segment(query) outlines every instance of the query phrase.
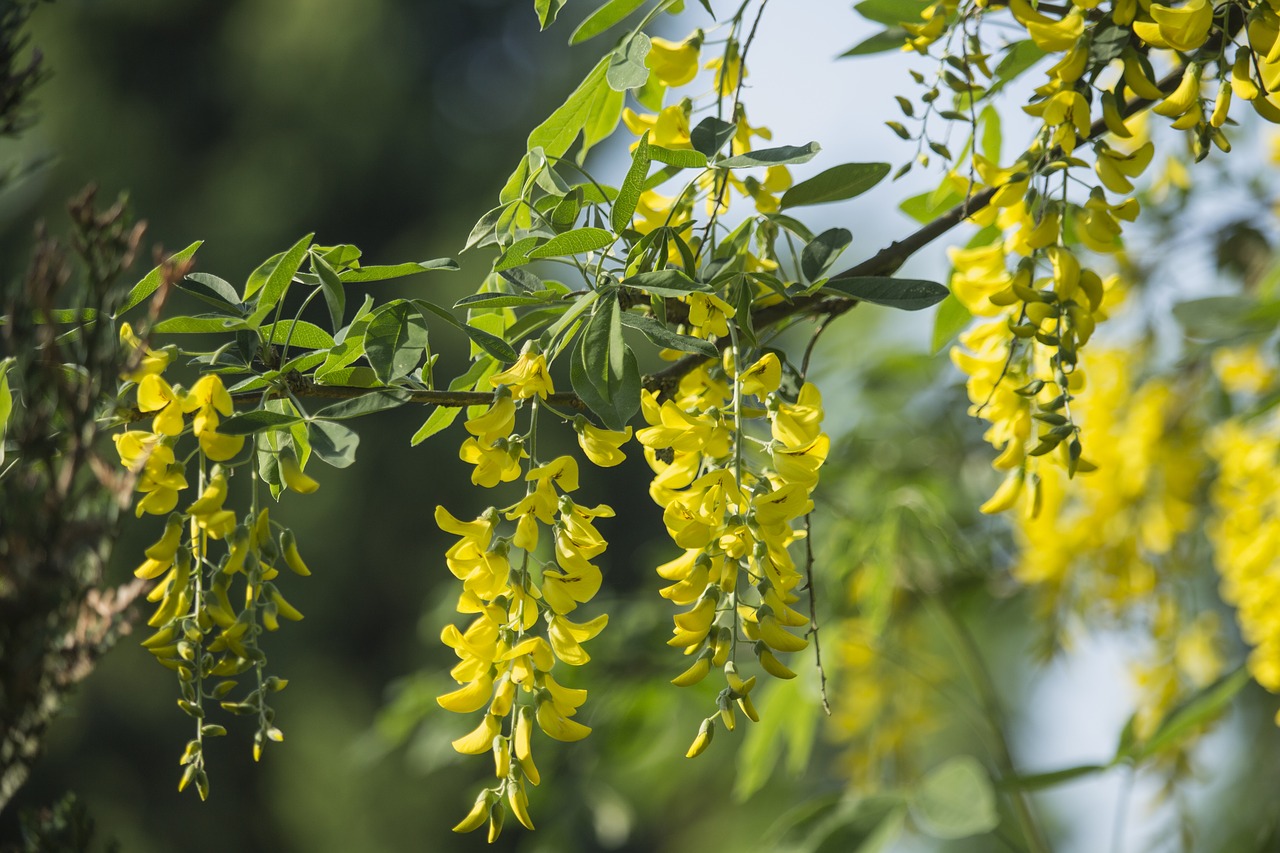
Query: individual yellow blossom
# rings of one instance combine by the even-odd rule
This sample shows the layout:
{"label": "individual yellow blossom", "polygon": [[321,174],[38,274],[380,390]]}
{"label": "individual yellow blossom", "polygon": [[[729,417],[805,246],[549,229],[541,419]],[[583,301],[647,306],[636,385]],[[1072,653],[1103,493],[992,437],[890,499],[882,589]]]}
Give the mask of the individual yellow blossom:
{"label": "individual yellow blossom", "polygon": [[549,394],[555,393],[553,384],[544,355],[527,346],[515,363],[507,370],[494,374],[489,380],[492,386],[496,388],[501,385],[509,386],[515,399],[525,399],[537,396],[546,399]]}
{"label": "individual yellow blossom", "polygon": [[230,416],[233,411],[233,402],[220,377],[215,374],[207,374],[199,379],[189,394],[184,397],[182,403],[183,410],[193,414],[193,432],[199,440],[202,451],[210,460],[223,461],[231,459],[244,447],[245,436],[227,435],[217,432],[220,416]]}
{"label": "individual yellow blossom", "polygon": [[146,376],[161,374],[174,359],[174,352],[168,348],[157,351],[150,348],[139,338],[130,324],[126,322],[121,324],[119,335],[121,340],[132,352],[131,358],[139,358],[137,353],[142,353],[137,366],[134,370],[122,373],[122,378],[130,381],[141,382]]}
{"label": "individual yellow blossom", "polygon": [[496,444],[488,446],[482,444],[473,436],[464,441],[459,452],[459,459],[475,466],[471,474],[472,483],[487,488],[495,487],[501,482],[509,482],[519,478],[521,471],[520,460],[527,455],[519,443],[512,443],[500,438]]}
{"label": "individual yellow blossom", "polygon": [[714,83],[715,91],[721,96],[732,95],[738,88],[742,79],[747,73],[740,54],[738,43],[731,39],[726,46],[725,53],[721,56],[712,58],[704,67],[714,71]]}
{"label": "individual yellow blossom", "polygon": [[756,396],[762,399],[767,395],[777,390],[781,382],[782,373],[780,361],[775,353],[767,353],[744,371],[739,378],[741,384],[742,394],[750,396]]}
{"label": "individual yellow blossom", "polygon": [[645,60],[646,65],[660,82],[667,86],[676,87],[689,83],[697,75],[699,54],[703,39],[703,33],[699,28],[684,41],[677,43],[658,37],[652,37],[650,51]]}
{"label": "individual yellow blossom", "polygon": [[144,375],[138,385],[137,396],[139,410],[146,413],[155,412],[152,427],[152,431],[158,434],[176,436],[182,433],[184,427],[183,414],[183,396],[165,380],[156,373]]}
{"label": "individual yellow blossom", "polygon": [[729,334],[727,321],[736,315],[736,309],[717,295],[709,293],[693,292],[687,298],[689,309],[689,321],[695,328],[699,336],[704,338],[725,337]]}
{"label": "individual yellow blossom", "polygon": [[1193,0],[1176,9],[1153,2],[1147,9],[1152,21],[1135,20],[1132,25],[1135,34],[1153,47],[1189,52],[1198,48],[1206,41],[1214,16],[1214,6],[1207,0]]}
{"label": "individual yellow blossom", "polygon": [[691,130],[689,117],[692,105],[687,99],[680,103],[666,107],[656,115],[642,115],[636,113],[628,107],[623,110],[622,119],[625,125],[638,137],[649,131],[649,143],[672,149],[692,149],[690,134]]}
{"label": "individual yellow blossom", "polygon": [[1079,41],[1084,31],[1084,22],[1083,9],[1073,8],[1060,20],[1056,20],[1032,8],[1028,0],[1010,0],[1009,7],[1014,17],[1025,27],[1036,46],[1047,53],[1058,53],[1070,50]]}
{"label": "individual yellow blossom", "polygon": [[612,467],[622,463],[626,458],[620,447],[632,438],[632,427],[628,426],[621,432],[597,428],[584,418],[580,416],[574,420],[574,427],[577,433],[579,445],[589,460],[598,467]]}
{"label": "individual yellow blossom", "polygon": [[482,414],[464,422],[464,428],[484,445],[491,445],[499,439],[508,437],[514,428],[515,416],[515,406],[513,398],[507,393],[498,396],[490,407]]}
{"label": "individual yellow blossom", "polygon": [[315,492],[319,487],[319,483],[311,477],[304,473],[295,454],[290,449],[281,453],[279,460],[279,467],[282,480],[285,486],[291,490],[300,494],[309,494]]}

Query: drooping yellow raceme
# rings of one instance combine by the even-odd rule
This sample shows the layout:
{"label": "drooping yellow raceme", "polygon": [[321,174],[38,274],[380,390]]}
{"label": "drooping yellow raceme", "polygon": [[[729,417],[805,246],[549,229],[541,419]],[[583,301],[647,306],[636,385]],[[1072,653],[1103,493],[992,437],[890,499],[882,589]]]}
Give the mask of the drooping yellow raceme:
{"label": "drooping yellow raceme", "polygon": [[1280,595],[1280,492],[1275,485],[1275,472],[1280,463],[1280,420],[1273,409],[1267,416],[1250,420],[1233,418],[1217,426],[1210,435],[1208,451],[1219,470],[1210,495],[1214,513],[1207,530],[1220,580],[1219,590],[1223,600],[1233,607],[1244,640],[1251,648],[1247,661],[1248,671],[1259,684],[1273,693],[1280,692],[1280,610],[1274,605]]}
{"label": "drooping yellow raceme", "polygon": [[[684,376],[672,397],[660,402],[647,391],[642,394],[642,410],[649,426],[635,433],[656,476],[649,492],[663,509],[664,526],[683,554],[658,568],[659,575],[671,584],[659,592],[683,610],[675,615],[671,646],[681,649],[691,662],[671,681],[681,687],[699,683],[714,669],[724,670],[725,682],[714,715],[704,720],[687,756],[696,757],[710,745],[717,724],[733,730],[739,710],[753,721],[757,716],[749,694],[755,681],[738,676],[747,643],[762,671],[781,679],[795,676],[776,655],[805,649],[808,640],[792,632],[810,621],[793,607],[803,580],[788,547],[804,535],[793,526],[814,507],[810,495],[830,446],[821,430],[822,400],[815,386],[805,382],[794,401],[778,396],[783,371],[777,354],[767,353],[742,368],[732,346],[720,365],[707,365]],[[742,432],[751,423],[767,435],[766,453],[751,452]],[[748,397],[763,405],[747,405]]]}
{"label": "drooping yellow raceme", "polygon": [[[434,517],[441,530],[459,538],[445,553],[446,566],[463,584],[456,610],[471,619],[464,629],[450,623],[441,634],[442,643],[452,648],[460,661],[449,672],[460,687],[437,698],[443,708],[464,715],[484,710],[475,728],[452,742],[462,754],[493,754],[497,784],[481,792],[469,814],[453,830],[466,833],[488,823],[490,841],[497,837],[508,809],[524,827],[533,829],[525,785],[541,783],[530,747],[534,725],[553,739],[569,742],[584,738],[591,729],[573,718],[586,699],[586,691],[561,685],[552,673],[558,663],[577,668],[591,660],[584,646],[607,625],[607,614],[579,622],[567,615],[594,598],[604,578],[595,560],[608,548],[596,525],[597,519],[614,515],[610,507],[578,505],[569,495],[579,489],[579,467],[574,457],[562,456],[525,470],[523,444],[532,437],[513,435],[516,409],[512,398],[527,399],[551,390],[542,355],[525,352],[522,363],[493,378],[501,387],[491,406],[464,424],[472,436],[463,446],[463,458],[478,464],[472,480],[487,487],[514,480],[524,471],[525,497],[503,510],[490,508],[472,521],[462,521],[438,506]],[[598,429],[583,420],[577,425],[585,454],[596,464],[615,465],[624,459],[620,447],[631,435]],[[510,535],[499,534],[504,520],[516,526]],[[552,559],[538,545],[550,539]],[[489,463],[495,453],[502,461]],[[546,633],[535,630],[541,621]]]}

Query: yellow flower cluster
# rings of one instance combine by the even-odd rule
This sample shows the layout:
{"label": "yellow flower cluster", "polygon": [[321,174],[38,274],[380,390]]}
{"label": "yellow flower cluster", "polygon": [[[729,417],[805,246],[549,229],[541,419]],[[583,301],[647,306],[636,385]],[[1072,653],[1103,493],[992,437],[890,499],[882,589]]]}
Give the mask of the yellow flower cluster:
{"label": "yellow flower cluster", "polygon": [[1270,692],[1280,692],[1280,609],[1275,606],[1280,594],[1280,490],[1276,489],[1275,472],[1280,463],[1280,419],[1273,410],[1269,416],[1248,421],[1232,418],[1214,429],[1207,447],[1219,470],[1211,494],[1214,516],[1207,529],[1221,581],[1219,589],[1223,600],[1234,607],[1243,638],[1252,649],[1246,665],[1256,681]]}
{"label": "yellow flower cluster", "polygon": [[[655,476],[649,493],[664,510],[664,525],[683,555],[657,568],[660,576],[671,583],[660,594],[685,610],[674,617],[675,626],[669,643],[694,660],[673,682],[681,687],[697,684],[714,668],[723,669],[726,684],[717,701],[718,713],[704,721],[688,755],[693,758],[708,746],[718,720],[731,731],[736,725],[735,705],[752,720],[758,719],[749,695],[756,679],[739,676],[739,643],[747,641],[764,672],[783,679],[795,676],[775,655],[805,649],[808,641],[787,629],[809,625],[808,618],[792,608],[803,579],[788,550],[803,534],[791,525],[814,508],[810,495],[829,449],[829,438],[821,431],[822,401],[816,386],[805,382],[794,401],[779,394],[782,372],[778,357],[770,352],[740,371],[736,348],[730,347],[722,365],[705,365],[684,376],[672,396],[660,403],[649,391],[642,394],[642,412],[649,426],[636,433]],[[768,425],[770,440],[757,442],[745,434],[748,420]],[[762,406],[748,408],[747,398],[755,398]]]}
{"label": "yellow flower cluster", "polygon": [[[485,709],[475,729],[452,742],[458,753],[476,755],[492,752],[498,785],[481,791],[468,815],[453,828],[458,832],[473,831],[488,822],[490,842],[500,834],[507,806],[521,824],[532,830],[526,787],[541,782],[530,748],[535,724],[549,737],[566,743],[584,738],[591,730],[573,718],[586,699],[588,691],[562,685],[553,674],[557,662],[577,667],[591,659],[583,646],[607,625],[607,614],[580,623],[567,616],[597,595],[603,576],[594,561],[608,544],[595,526],[596,519],[614,515],[609,506],[586,507],[568,496],[579,488],[579,466],[572,457],[562,456],[525,472],[526,495],[502,511],[492,507],[470,522],[457,519],[443,507],[435,508],[436,525],[459,539],[446,552],[446,566],[464,584],[456,610],[473,618],[464,630],[448,624],[440,637],[460,659],[449,673],[461,687],[436,699],[446,710],[467,714]],[[463,424],[472,437],[464,443],[463,460],[478,459],[472,482],[488,487],[517,478],[521,471],[525,444],[532,441],[533,425],[526,436],[513,436],[517,400],[531,399],[535,417],[542,398],[553,391],[544,357],[528,350],[512,368],[493,377],[497,389],[492,405]],[[578,418],[574,423],[585,455],[600,466],[617,465],[625,459],[620,448],[631,434],[601,430]],[[543,527],[549,529],[553,559],[545,560],[538,556]],[[499,536],[501,521],[515,522],[513,532]],[[500,463],[486,464],[484,454],[501,455]],[[534,631],[539,622],[545,623],[545,633]]]}
{"label": "yellow flower cluster", "polygon": [[[886,768],[894,768],[901,778],[912,778],[912,764],[929,731],[936,729],[946,713],[939,713],[936,671],[920,665],[921,651],[928,643],[905,614],[895,614],[893,637],[874,631],[865,617],[855,617],[842,622],[823,637],[833,636],[833,671],[842,701],[834,704],[832,723],[844,748],[841,758],[854,785],[884,785]],[[855,593],[854,604],[861,604],[860,597]],[[856,577],[853,584],[855,589],[861,585]],[[901,659],[909,653],[911,660]]]}
{"label": "yellow flower cluster", "polygon": [[1049,466],[1040,469],[1038,514],[1013,518],[1019,546],[1013,575],[1037,591],[1042,622],[1057,630],[1074,619],[1128,623],[1142,619],[1153,642],[1149,655],[1133,669],[1139,695],[1134,734],[1147,738],[1175,705],[1219,676],[1224,668],[1220,630],[1211,613],[1196,614],[1179,601],[1186,577],[1178,543],[1198,527],[1197,500],[1206,466],[1197,425],[1183,414],[1188,401],[1173,383],[1161,378],[1138,382],[1130,370],[1135,361],[1133,351],[1094,350],[1083,359],[1090,376],[1089,394],[1081,397],[1075,414],[1089,432],[1094,469],[1068,485],[1066,471]]}
{"label": "yellow flower cluster", "polygon": [[[280,619],[299,621],[303,615],[286,600],[275,583],[281,562],[298,575],[310,575],[291,531],[271,521],[266,509],[251,511],[241,519],[227,506],[231,471],[217,464],[206,470],[206,463],[231,461],[243,448],[245,437],[225,435],[216,431],[221,418],[232,413],[232,401],[219,376],[211,373],[200,378],[189,393],[160,376],[171,360],[171,352],[150,350],[125,323],[120,336],[139,364],[123,378],[137,382],[137,409],[152,416],[152,431],[129,430],[113,437],[122,465],[137,475],[136,489],[144,495],[136,507],[137,514],[168,515],[162,536],[148,548],[134,575],[143,580],[156,581],[146,598],[157,605],[147,624],[157,630],[141,643],[161,664],[177,672],[182,696],[178,706],[196,721],[196,737],[189,742],[180,762],[185,767],[178,790],[194,784],[202,799],[208,795],[208,778],[204,768],[203,739],[225,734],[224,727],[208,722],[204,700],[216,700],[229,713],[258,717],[253,750],[257,761],[267,740],[283,740],[266,695],[284,688],[286,681],[265,675],[266,656],[257,645],[261,632],[278,630]],[[186,414],[199,447],[198,476],[199,496],[182,511],[175,511],[182,491],[188,488],[185,462],[177,460],[174,448],[187,430]],[[303,473],[292,452],[281,453],[280,469],[285,485],[298,492],[314,492],[319,484]],[[234,678],[254,669],[257,685],[242,702],[226,698],[238,686]],[[232,585],[242,578],[242,608],[233,604]],[[224,554],[214,555],[214,542],[223,542]]]}

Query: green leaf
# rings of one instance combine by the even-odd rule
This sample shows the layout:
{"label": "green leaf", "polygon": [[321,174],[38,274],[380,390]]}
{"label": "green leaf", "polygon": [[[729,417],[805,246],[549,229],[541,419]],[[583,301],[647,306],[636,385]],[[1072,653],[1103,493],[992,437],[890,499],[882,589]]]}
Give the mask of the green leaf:
{"label": "green leaf", "polygon": [[728,169],[804,163],[812,159],[822,147],[816,142],[811,142],[804,146],[783,146],[761,149],[715,161],[713,167]]}
{"label": "green leaf", "polygon": [[527,141],[527,150],[541,147],[549,158],[562,156],[588,121],[592,104],[601,88],[608,90],[606,76],[609,60],[607,56],[599,62],[561,106],[531,132]]}
{"label": "green leaf", "polygon": [[890,173],[891,165],[883,163],[849,163],[833,167],[813,177],[793,186],[784,193],[779,204],[783,208],[825,203],[853,198],[873,188]]}
{"label": "green leaf", "polygon": [[714,344],[702,339],[676,333],[655,318],[630,312],[621,312],[621,324],[639,330],[655,345],[690,353],[694,353],[710,358],[718,357],[718,351]]}
{"label": "green leaf", "polygon": [[579,24],[569,39],[569,45],[575,45],[590,39],[606,31],[630,15],[643,4],[646,0],[609,0],[605,4],[598,8]]}
{"label": "green leaf", "polygon": [[218,432],[229,435],[248,435],[271,430],[285,429],[302,420],[302,418],[294,414],[289,414],[265,410],[255,410],[236,415],[221,422],[217,428]]}
{"label": "green leaf", "polygon": [[963,197],[952,189],[948,183],[939,188],[944,192],[930,191],[908,198],[899,205],[899,209],[919,223],[928,224],[962,201]]}
{"label": "green leaf", "polygon": [[714,157],[719,151],[733,136],[736,131],[736,125],[714,117],[706,117],[691,131],[691,142],[693,149],[701,153],[708,158]]}
{"label": "green leaf", "polygon": [[453,308],[484,309],[493,309],[511,307],[520,307],[532,305],[545,305],[549,302],[554,301],[557,295],[552,291],[543,291],[544,296],[490,292],[473,294],[462,298],[454,304]]}
{"label": "green leaf", "polygon": [[583,202],[583,191],[579,188],[575,187],[557,202],[550,215],[551,224],[554,231],[561,233],[572,229],[580,214]]}
{"label": "green leaf", "polygon": [[332,328],[336,330],[342,327],[345,310],[345,291],[343,283],[338,274],[325,258],[319,254],[313,251],[311,264],[313,269],[319,277],[322,290],[330,315]]}
{"label": "green leaf", "polygon": [[217,308],[225,310],[229,308],[236,313],[242,312],[240,299],[233,286],[228,282],[216,276],[205,273],[191,273],[182,280],[175,282],[175,286]]}
{"label": "green leaf", "polygon": [[4,443],[7,426],[13,411],[13,399],[8,376],[9,367],[14,363],[15,359],[11,358],[0,360],[0,464],[4,463],[5,451]]}
{"label": "green leaf", "polygon": [[1174,317],[1182,327],[1184,334],[1191,339],[1209,341],[1228,341],[1255,332],[1269,331],[1275,327],[1274,322],[1260,321],[1253,315],[1258,307],[1256,299],[1246,296],[1215,296],[1186,301],[1174,305],[1172,311]]}
{"label": "green leaf", "polygon": [[651,41],[647,35],[642,32],[637,32],[622,45],[610,54],[610,62],[606,74],[606,81],[613,90],[623,92],[641,87],[648,81],[650,70],[644,61],[651,49]]}
{"label": "green leaf", "polygon": [[994,82],[987,92],[988,97],[995,93],[1045,57],[1045,52],[1035,45],[1034,41],[1028,39],[1012,43],[1006,48],[1007,52],[994,70]]}
{"label": "green leaf", "polygon": [[407,402],[410,398],[406,392],[392,389],[370,391],[371,392],[327,406],[314,414],[313,420],[339,420],[357,417],[380,411],[399,407]]}
{"label": "green leaf", "polygon": [[649,132],[647,129],[638,142],[633,154],[633,161],[623,181],[611,211],[611,225],[614,232],[619,234],[629,227],[640,197],[643,191],[650,163],[649,152]]}
{"label": "green leaf", "polygon": [[1201,690],[1165,718],[1152,736],[1145,741],[1132,746],[1116,758],[1121,760],[1129,758],[1139,762],[1156,755],[1177,744],[1225,711],[1238,692],[1250,681],[1250,676],[1245,667],[1241,667]]}
{"label": "green leaf", "polygon": [[416,367],[423,357],[428,347],[428,335],[426,326],[419,312],[407,301],[397,300],[383,306],[374,313],[366,331],[364,342],[365,355],[380,381],[388,383],[408,374]]}
{"label": "green leaf", "polygon": [[922,10],[928,5],[927,0],[863,0],[854,6],[854,10],[868,20],[888,26],[898,25],[902,23],[919,23]]}
{"label": "green leaf", "polygon": [[847,278],[833,278],[824,285],[823,290],[837,292],[869,303],[911,311],[927,308],[945,299],[949,292],[943,285],[931,281],[880,277],[851,277]]}
{"label": "green leaf", "polygon": [[243,321],[228,317],[224,315],[174,316],[161,321],[152,328],[152,332],[158,334],[206,334],[215,333],[220,334],[235,329],[246,328],[247,324]]}
{"label": "green leaf", "polygon": [[204,241],[196,241],[184,249],[170,256],[165,263],[153,269],[131,289],[121,306],[113,313],[113,319],[119,317],[139,304],[157,290],[164,279],[165,265],[175,265],[189,260],[202,245]]}
{"label": "green leaf", "polygon": [[994,789],[986,770],[976,758],[961,755],[948,760],[928,774],[916,787],[910,797],[910,811],[915,824],[925,833],[939,839],[956,839],[988,832],[996,828],[999,822]]}
{"label": "green leaf", "polygon": [[625,101],[625,93],[619,92],[609,86],[607,84],[598,86],[587,107],[587,116],[582,128],[582,143],[576,154],[577,163],[584,162],[588,151],[613,133],[620,121]]}
{"label": "green leaf", "polygon": [[341,272],[339,277],[345,282],[372,282],[394,279],[429,271],[441,270],[446,271],[457,271],[459,266],[456,260],[451,258],[441,258],[422,262],[380,266],[376,265],[362,267]]}
{"label": "green leaf", "polygon": [[699,151],[688,149],[672,149],[650,144],[648,148],[649,156],[651,160],[682,169],[693,168],[706,168],[708,161],[706,155]]}
{"label": "green leaf", "polygon": [[614,236],[608,231],[600,228],[586,227],[567,232],[551,239],[527,254],[528,259],[536,259],[576,255],[604,248],[614,242]]}
{"label": "green leaf", "polygon": [[540,30],[544,30],[555,22],[557,16],[559,11],[567,0],[535,0],[535,10],[538,16],[540,26]]}
{"label": "green leaf", "polygon": [[317,457],[333,467],[342,468],[350,466],[354,461],[357,448],[359,444],[359,435],[353,430],[343,424],[327,421],[313,420],[307,425],[312,449]]}
{"label": "green leaf", "polygon": [[808,281],[814,282],[819,279],[852,241],[852,233],[845,228],[833,228],[817,236],[804,247],[801,257],[801,265],[802,271]]}
{"label": "green leaf", "polygon": [[318,384],[333,386],[341,386],[372,389],[381,387],[385,384],[380,381],[372,368],[361,366],[354,367],[343,367],[330,370],[322,374],[316,374]]}
{"label": "green leaf", "polygon": [[1036,791],[1055,787],[1074,780],[1099,773],[1105,772],[1111,769],[1111,765],[1090,764],[1064,768],[1059,770],[1004,778],[999,787],[1024,791]]}
{"label": "green leaf", "polygon": [[1000,115],[993,105],[988,104],[982,111],[979,117],[982,127],[981,143],[982,155],[994,164],[999,165],[1002,151],[1002,132]]}
{"label": "green leaf", "polygon": [[[614,346],[614,326],[621,323],[618,319],[618,302],[615,294],[609,294],[598,299],[583,334],[581,343],[582,361],[589,380],[607,403],[611,395],[611,384]],[[617,338],[617,347],[622,345],[620,332]]]}
{"label": "green leaf", "polygon": [[538,245],[539,238],[535,236],[529,236],[516,241],[511,245],[495,263],[492,271],[501,272],[528,263],[528,252]]}
{"label": "green leaf", "polygon": [[635,274],[622,281],[623,286],[642,290],[652,295],[664,297],[681,297],[696,291],[704,291],[708,289],[706,285],[693,281],[687,274],[676,268],[667,269]]}
{"label": "green leaf", "polygon": [[622,377],[616,382],[609,385],[608,399],[598,391],[588,375],[589,365],[583,362],[584,349],[581,342],[570,358],[570,380],[575,391],[592,412],[596,414],[609,430],[621,431],[639,409],[641,382],[639,372],[634,355],[629,348],[624,348]]}
{"label": "green leaf", "polygon": [[741,803],[765,785],[786,749],[787,757],[786,766],[791,775],[798,777],[808,765],[816,729],[816,714],[820,713],[809,688],[799,678],[786,681],[773,681],[760,689],[754,700],[761,711],[760,722],[748,728],[738,759],[734,796]]}
{"label": "green leaf", "polygon": [[291,347],[298,347],[315,350],[335,347],[335,341],[329,333],[315,324],[305,321],[284,320],[278,323],[261,326],[260,331],[267,344],[284,345],[287,341]]}
{"label": "green leaf", "polygon": [[[255,309],[249,319],[251,325],[258,325],[283,298],[306,256],[314,234],[307,234],[292,247],[280,256],[261,287]],[[246,287],[246,297],[250,295],[250,290]]]}
{"label": "green leaf", "polygon": [[972,316],[968,309],[952,294],[948,295],[940,304],[935,319],[932,336],[931,349],[932,353],[936,354],[949,345],[952,341],[971,321]]}
{"label": "green leaf", "polygon": [[900,50],[909,35],[905,29],[897,26],[892,26],[887,29],[872,35],[839,55],[840,58],[870,55],[889,51]]}
{"label": "green leaf", "polygon": [[466,334],[474,342],[490,355],[503,362],[510,363],[517,359],[518,355],[507,341],[491,333],[462,322],[445,309],[428,301],[415,299],[410,302],[423,313],[424,320],[428,313],[436,315]]}

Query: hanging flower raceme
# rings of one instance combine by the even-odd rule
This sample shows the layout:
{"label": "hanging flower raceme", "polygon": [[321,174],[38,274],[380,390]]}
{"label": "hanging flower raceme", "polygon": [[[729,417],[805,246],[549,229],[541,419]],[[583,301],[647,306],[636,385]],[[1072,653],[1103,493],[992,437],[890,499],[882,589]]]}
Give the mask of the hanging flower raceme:
{"label": "hanging flower raceme", "polygon": [[[172,359],[173,350],[151,351],[125,323],[120,334],[126,345],[142,355],[139,368],[123,377],[137,382],[137,410],[151,416],[152,431],[128,430],[113,437],[122,465],[137,474],[135,489],[143,495],[135,507],[136,514],[167,515],[164,530],[135,571],[137,578],[155,582],[146,599],[157,606],[146,623],[156,631],[141,643],[162,664],[179,675],[180,709],[193,719],[197,731],[182,754],[179,791],[193,784],[203,800],[209,789],[203,751],[205,738],[225,735],[226,728],[210,721],[213,703],[230,714],[256,717],[253,756],[258,760],[267,741],[282,741],[268,697],[286,686],[286,680],[266,674],[267,657],[258,644],[262,633],[277,630],[281,619],[296,621],[304,617],[284,596],[276,583],[281,563],[300,576],[310,575],[291,531],[270,520],[266,507],[241,514],[230,506],[233,468],[216,464],[233,460],[245,446],[245,436],[219,433],[221,419],[233,413],[233,402],[218,374],[204,374],[189,392],[164,380],[162,373]],[[315,480],[303,473],[293,450],[275,452],[281,480],[292,492],[307,493],[319,488]],[[187,462],[179,461],[178,451],[189,428],[196,442],[193,455],[200,494],[181,509],[182,492],[189,488]],[[241,700],[231,697],[245,674],[251,674],[252,686]]]}
{"label": "hanging flower raceme", "polygon": [[[464,629],[448,624],[440,637],[460,660],[449,672],[460,687],[437,698],[442,708],[465,715],[485,711],[474,729],[452,742],[460,754],[493,754],[497,784],[480,792],[470,812],[453,829],[464,833],[488,824],[489,841],[498,837],[508,808],[522,825],[533,830],[526,785],[539,785],[541,778],[532,753],[534,725],[552,739],[567,742],[581,740],[591,729],[574,719],[588,692],[561,684],[553,673],[559,663],[576,668],[591,660],[583,645],[607,626],[607,614],[579,622],[567,616],[594,598],[604,578],[596,560],[608,546],[595,525],[596,519],[614,515],[609,506],[580,506],[569,495],[579,489],[579,463],[568,455],[537,466],[523,448],[532,444],[540,398],[553,391],[544,356],[529,349],[512,368],[492,377],[497,389],[492,405],[464,423],[471,436],[464,444],[462,459],[477,463],[472,482],[489,487],[524,476],[526,496],[503,510],[492,507],[468,522],[437,506],[434,519],[442,531],[459,538],[445,553],[446,566],[463,584],[456,610],[471,619]],[[574,422],[585,455],[598,465],[616,465],[625,458],[621,448],[631,434],[600,430],[581,417]],[[513,436],[519,400],[532,400],[528,433]],[[486,469],[486,454],[503,458]],[[538,544],[550,541],[550,561]],[[503,522],[514,523],[514,531],[502,534]]]}
{"label": "hanging flower raceme", "polygon": [[[805,649],[808,641],[789,630],[809,624],[809,619],[792,608],[803,580],[788,547],[804,535],[792,525],[814,508],[810,495],[830,443],[821,431],[822,403],[815,385],[804,383],[793,401],[779,395],[783,369],[777,354],[767,353],[740,370],[736,348],[729,347],[721,365],[704,366],[684,376],[672,398],[661,402],[645,391],[641,407],[649,426],[636,433],[655,475],[650,494],[663,509],[663,521],[672,540],[684,553],[656,570],[670,584],[659,592],[684,610],[676,615],[670,644],[692,660],[672,683],[692,687],[718,668],[726,680],[717,700],[717,712],[703,721],[687,755],[692,758],[708,748],[718,724],[733,731],[739,710],[752,720],[759,719],[749,696],[757,678],[739,675],[748,658],[739,649],[749,646],[761,670],[777,678],[795,677],[776,655]],[[748,428],[764,434],[758,440],[747,436]],[[749,408],[746,398],[754,398],[759,404]]]}

